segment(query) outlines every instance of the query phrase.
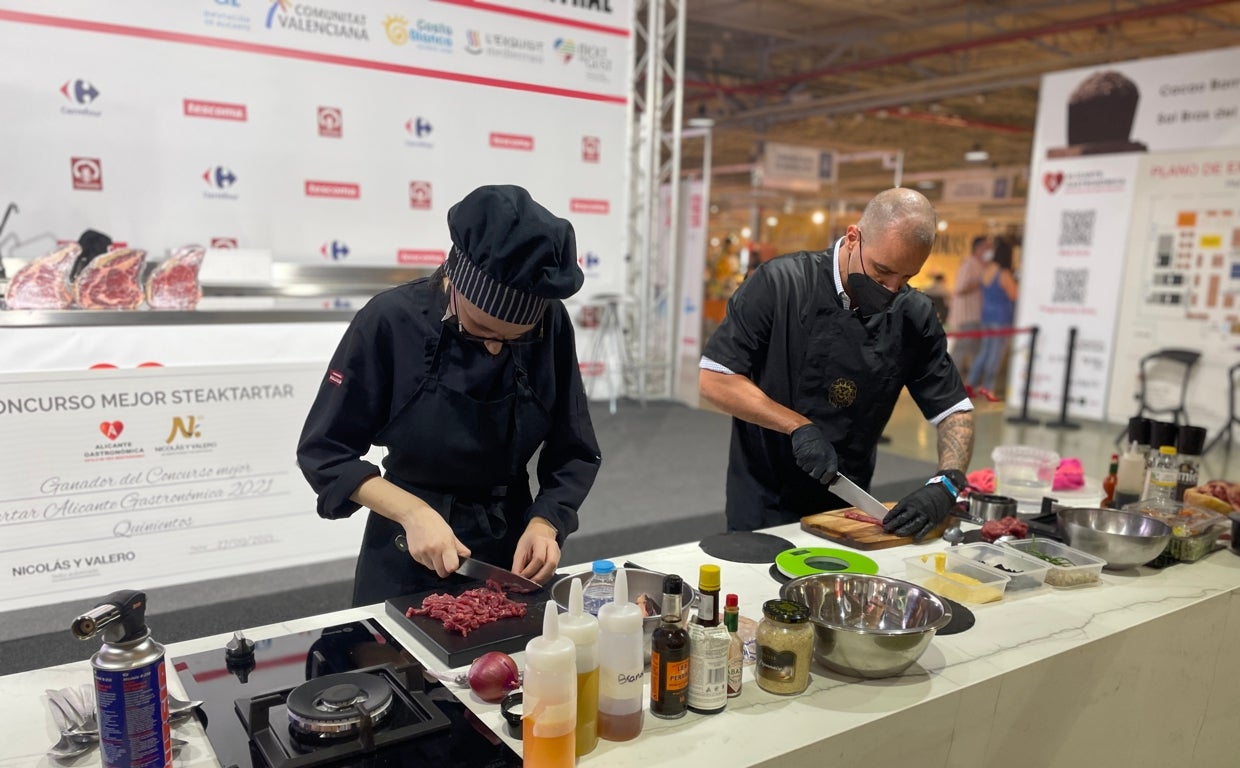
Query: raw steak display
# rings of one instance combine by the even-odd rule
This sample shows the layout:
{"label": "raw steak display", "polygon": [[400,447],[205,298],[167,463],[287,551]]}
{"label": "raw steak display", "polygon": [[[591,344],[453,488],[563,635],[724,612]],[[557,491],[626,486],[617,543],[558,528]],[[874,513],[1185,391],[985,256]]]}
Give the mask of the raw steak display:
{"label": "raw steak display", "polygon": [[483,625],[504,618],[525,616],[527,608],[525,604],[515,602],[506,597],[499,583],[488,580],[485,588],[471,589],[455,597],[448,594],[432,594],[423,599],[421,608],[409,608],[405,616],[428,616],[441,622],[446,630],[465,636],[471,631]]}
{"label": "raw steak display", "polygon": [[145,293],[147,302],[152,309],[161,310],[191,310],[195,308],[202,296],[198,281],[198,273],[205,251],[201,246],[186,246],[176,250],[171,256],[153,270],[147,279]]}
{"label": "raw steak display", "polygon": [[1029,529],[1027,523],[1015,517],[1009,516],[995,520],[991,520],[984,523],[981,530],[981,536],[986,542],[993,543],[999,538],[1006,535],[1010,535],[1018,539],[1025,539],[1028,535]]}
{"label": "raw steak display", "polygon": [[139,249],[122,248],[97,257],[85,266],[74,283],[74,297],[76,305],[84,309],[112,309],[133,310],[141,304],[144,297],[139,281],[147,252]]}
{"label": "raw steak display", "polygon": [[48,310],[69,308],[72,304],[72,296],[69,278],[75,261],[82,250],[77,243],[71,243],[51,253],[36,259],[18,271],[7,287],[6,300],[8,309]]}

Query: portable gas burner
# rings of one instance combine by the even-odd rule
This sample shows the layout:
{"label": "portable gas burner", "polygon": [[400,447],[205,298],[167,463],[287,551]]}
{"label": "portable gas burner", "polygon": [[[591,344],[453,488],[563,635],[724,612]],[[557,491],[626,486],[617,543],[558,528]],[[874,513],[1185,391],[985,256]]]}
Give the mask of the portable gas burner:
{"label": "portable gas burner", "polygon": [[191,698],[204,700],[206,733],[217,758],[225,768],[394,768],[398,766],[519,766],[522,760],[435,678],[376,621],[369,620],[252,642],[238,633],[225,649],[172,659],[174,666]]}

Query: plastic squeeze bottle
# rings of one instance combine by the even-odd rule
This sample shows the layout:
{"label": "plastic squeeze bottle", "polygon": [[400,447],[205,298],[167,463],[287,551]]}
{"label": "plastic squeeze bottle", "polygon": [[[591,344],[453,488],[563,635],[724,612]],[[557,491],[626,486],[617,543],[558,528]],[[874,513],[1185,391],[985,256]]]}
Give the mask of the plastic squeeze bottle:
{"label": "plastic squeeze bottle", "polygon": [[628,599],[627,570],[619,569],[616,579],[613,602],[602,606],[598,618],[600,628],[599,661],[598,736],[609,741],[626,741],[635,738],[642,730],[644,702],[644,680],[643,619],[641,609]]}
{"label": "plastic squeeze bottle", "polygon": [[526,768],[571,768],[575,767],[576,694],[576,649],[571,639],[560,635],[557,605],[550,600],[545,607],[543,634],[530,640],[526,647],[522,728],[523,764]]}
{"label": "plastic squeeze bottle", "polygon": [[599,641],[600,630],[598,620],[584,610],[583,590],[581,580],[571,581],[567,612],[559,617],[559,630],[574,643],[576,651],[577,689],[576,756],[580,757],[589,753],[597,746],[598,737]]}

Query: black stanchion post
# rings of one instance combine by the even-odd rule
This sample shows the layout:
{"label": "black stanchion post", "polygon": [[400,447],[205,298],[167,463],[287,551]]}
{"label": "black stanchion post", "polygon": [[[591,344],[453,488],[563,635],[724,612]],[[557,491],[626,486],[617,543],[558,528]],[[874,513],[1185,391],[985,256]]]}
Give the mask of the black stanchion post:
{"label": "black stanchion post", "polygon": [[1007,422],[1014,424],[1035,425],[1040,423],[1038,419],[1029,418],[1028,410],[1037,342],[1039,331],[1039,327],[1035,325],[1030,330],[1030,338],[1028,350],[1023,394],[1020,415],[1007,418]]}
{"label": "black stanchion post", "polygon": [[1078,328],[1072,327],[1069,331],[1063,388],[1059,420],[1045,424],[1048,428],[1065,429],[1073,430],[1081,428],[1079,423],[1069,421],[1067,416],[1070,400],[1070,392],[1074,353]]}

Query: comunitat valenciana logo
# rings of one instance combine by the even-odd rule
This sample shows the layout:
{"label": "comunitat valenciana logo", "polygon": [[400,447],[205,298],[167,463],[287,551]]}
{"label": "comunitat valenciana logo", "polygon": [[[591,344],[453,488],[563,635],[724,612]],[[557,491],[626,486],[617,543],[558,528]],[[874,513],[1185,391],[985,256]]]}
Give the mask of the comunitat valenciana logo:
{"label": "comunitat valenciana logo", "polygon": [[405,17],[393,15],[386,17],[383,23],[385,34],[391,43],[398,46],[411,45],[419,50],[446,53],[451,53],[453,45],[453,31],[451,26],[445,23],[428,21],[420,18],[411,25]]}
{"label": "comunitat valenciana logo", "polygon": [[267,13],[265,25],[268,29],[277,28],[307,34],[313,34],[369,41],[365,14],[299,3],[294,3],[290,0],[273,0]]}

